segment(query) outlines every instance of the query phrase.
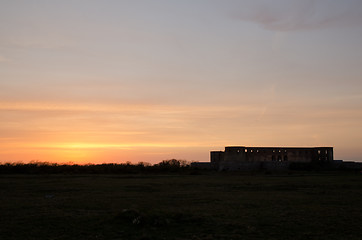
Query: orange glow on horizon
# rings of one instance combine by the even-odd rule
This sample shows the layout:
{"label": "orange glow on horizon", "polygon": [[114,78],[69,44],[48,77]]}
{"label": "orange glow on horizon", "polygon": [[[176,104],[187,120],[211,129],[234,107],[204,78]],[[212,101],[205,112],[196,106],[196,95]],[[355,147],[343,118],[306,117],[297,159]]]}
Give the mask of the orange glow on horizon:
{"label": "orange glow on horizon", "polygon": [[[155,163],[169,158],[173,158],[173,154],[174,150],[169,149],[184,149],[184,151],[191,148],[206,147],[199,143],[148,143],[144,142],[124,144],[125,143],[101,143],[79,142],[58,142],[54,143],[50,142],[46,143],[13,142],[4,144],[2,149],[9,149],[6,151],[0,151],[0,154],[4,156],[17,156],[17,160],[6,161],[6,157],[2,162],[21,162],[38,161],[43,162],[66,163],[84,164],[91,163],[105,163],[116,162],[120,163],[129,161],[134,162],[148,162]],[[161,157],[165,155],[169,157]]]}
{"label": "orange glow on horizon", "polygon": [[[178,158],[201,161],[208,161],[209,150],[220,150],[227,145],[272,146],[318,146],[325,145],[332,146],[349,144],[351,147],[358,148],[358,140],[351,143],[351,139],[344,139],[340,136],[352,136],[355,131],[351,126],[358,128],[362,112],[351,109],[342,109],[338,111],[327,108],[322,110],[317,108],[294,112],[295,107],[291,103],[290,108],[269,107],[252,105],[209,106],[197,105],[193,106],[183,105],[174,106],[168,105],[140,104],[104,104],[34,103],[1,103],[0,110],[5,113],[0,130],[2,134],[0,138],[0,162],[37,160],[53,162],[67,162],[71,161],[76,163],[142,161],[154,163],[169,158]],[[343,126],[348,123],[349,128],[339,129],[333,126]],[[287,119],[278,116],[285,116],[286,112],[293,112]],[[334,120],[326,124],[326,117]],[[338,148],[336,148],[336,158],[338,159]],[[53,108],[53,105],[63,106]],[[324,129],[334,129],[328,132]]]}

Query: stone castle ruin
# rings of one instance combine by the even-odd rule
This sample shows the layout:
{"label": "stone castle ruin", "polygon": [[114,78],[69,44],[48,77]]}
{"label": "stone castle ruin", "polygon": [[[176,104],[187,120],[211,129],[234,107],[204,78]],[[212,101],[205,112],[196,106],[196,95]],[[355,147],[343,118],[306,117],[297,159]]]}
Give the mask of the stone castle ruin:
{"label": "stone castle ruin", "polygon": [[234,146],[225,147],[225,151],[210,151],[210,162],[197,162],[192,164],[193,167],[199,168],[223,170],[256,170],[260,169],[275,170],[279,170],[288,169],[291,163],[309,163],[328,164],[334,162],[333,151],[333,147],[312,147],[308,148],[304,147],[303,148],[293,147],[256,147]]}
{"label": "stone castle ruin", "polygon": [[307,148],[285,147],[255,147],[234,146],[230,147],[225,147],[225,151],[210,151],[210,165],[221,170],[237,170],[261,168],[272,169],[280,169],[287,168],[291,162],[310,163],[314,162],[327,163],[333,161],[333,147],[319,147]]}

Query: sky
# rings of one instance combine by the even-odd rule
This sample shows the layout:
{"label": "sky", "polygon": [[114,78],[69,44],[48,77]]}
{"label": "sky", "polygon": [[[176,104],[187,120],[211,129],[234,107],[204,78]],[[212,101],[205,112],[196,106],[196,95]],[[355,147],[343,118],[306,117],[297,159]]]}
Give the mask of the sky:
{"label": "sky", "polygon": [[154,163],[173,158],[191,161],[209,161],[210,150],[223,150],[225,146],[271,146],[302,147],[333,146],[335,159],[362,161],[362,1],[358,0],[121,0],[0,0],[0,162],[23,162],[36,161],[66,163],[104,163],[145,162]]}

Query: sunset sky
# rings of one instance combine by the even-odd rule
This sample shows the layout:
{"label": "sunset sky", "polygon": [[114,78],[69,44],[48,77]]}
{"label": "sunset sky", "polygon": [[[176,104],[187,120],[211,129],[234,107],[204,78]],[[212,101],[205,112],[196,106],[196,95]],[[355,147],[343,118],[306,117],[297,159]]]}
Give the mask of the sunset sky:
{"label": "sunset sky", "polygon": [[194,161],[209,161],[209,150],[220,150],[229,145],[260,146],[334,146],[335,159],[362,161],[362,0],[98,0],[0,0],[0,162],[36,161],[87,163],[132,162],[136,163],[141,161],[153,163],[172,158]]}

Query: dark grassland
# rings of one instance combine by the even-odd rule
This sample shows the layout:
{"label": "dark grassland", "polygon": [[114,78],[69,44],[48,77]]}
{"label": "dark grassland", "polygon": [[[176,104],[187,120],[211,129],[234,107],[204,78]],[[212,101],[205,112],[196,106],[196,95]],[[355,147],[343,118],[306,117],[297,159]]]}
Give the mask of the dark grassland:
{"label": "dark grassland", "polygon": [[35,175],[0,175],[0,240],[11,239],[362,239],[362,175],[354,173],[301,173],[295,172],[291,174],[269,174],[239,175],[235,173],[218,173],[199,175]]}

